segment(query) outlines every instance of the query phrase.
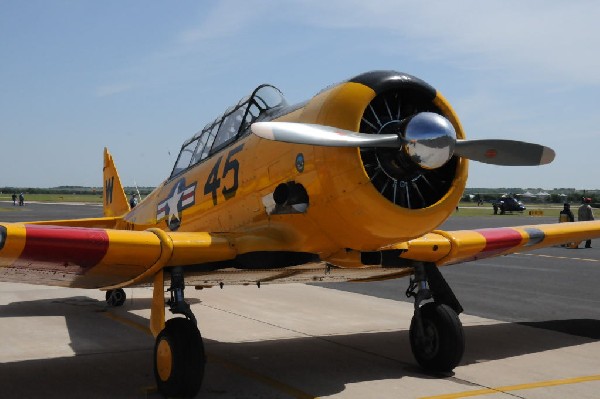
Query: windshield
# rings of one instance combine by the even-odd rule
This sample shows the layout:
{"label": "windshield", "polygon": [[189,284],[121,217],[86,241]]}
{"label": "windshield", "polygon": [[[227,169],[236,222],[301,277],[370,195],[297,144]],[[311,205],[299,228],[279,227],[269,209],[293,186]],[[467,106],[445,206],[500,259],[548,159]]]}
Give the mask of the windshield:
{"label": "windshield", "polygon": [[227,109],[223,115],[205,126],[206,127],[184,143],[171,174],[171,178],[196,164],[250,132],[250,125],[265,115],[267,111],[288,105],[282,94],[276,87],[264,84],[258,87],[250,96],[242,98],[236,105]]}

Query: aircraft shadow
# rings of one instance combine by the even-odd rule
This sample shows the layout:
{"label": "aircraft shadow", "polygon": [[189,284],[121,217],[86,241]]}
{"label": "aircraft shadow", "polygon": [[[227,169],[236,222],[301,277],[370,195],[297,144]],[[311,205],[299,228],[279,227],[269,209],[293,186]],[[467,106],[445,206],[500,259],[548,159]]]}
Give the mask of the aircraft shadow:
{"label": "aircraft shadow", "polygon": [[[139,299],[120,309],[108,309],[103,301],[80,296],[76,297],[14,303],[0,306],[0,318],[42,316],[65,316],[71,347],[75,355],[44,359],[4,362],[0,359],[0,384],[6,397],[155,397],[160,396],[143,389],[153,385],[152,356],[153,340],[146,332],[125,323],[116,322],[101,313],[113,313],[131,320],[133,324],[147,326],[148,320],[128,311],[146,308],[150,305],[150,299]],[[399,379],[410,376],[423,379],[444,378],[452,375],[433,375],[425,373],[416,366],[409,348],[408,330],[362,333],[236,343],[205,339],[208,361],[206,375],[200,397],[213,393],[235,393],[237,389],[245,397],[252,396],[252,387],[265,384],[265,378],[316,396],[326,396],[342,392],[347,384],[388,379]],[[504,323],[487,325],[465,326],[466,350],[461,366],[535,353],[593,342],[600,338],[600,320],[580,319],[576,320],[558,320],[529,323]],[[274,397],[284,397],[277,386],[270,386]],[[42,337],[53,332],[38,331],[37,335]]]}

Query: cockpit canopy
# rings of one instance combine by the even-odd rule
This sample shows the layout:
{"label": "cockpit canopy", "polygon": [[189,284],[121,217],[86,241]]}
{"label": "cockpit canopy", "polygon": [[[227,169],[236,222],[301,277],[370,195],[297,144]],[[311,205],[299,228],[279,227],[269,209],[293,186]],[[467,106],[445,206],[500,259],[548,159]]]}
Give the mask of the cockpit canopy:
{"label": "cockpit canopy", "polygon": [[282,94],[276,87],[267,84],[259,86],[249,97],[244,97],[234,106],[228,108],[222,116],[209,123],[199,132],[184,143],[170,177],[175,176],[190,167],[196,164],[250,132],[249,128],[251,124],[269,114],[268,111],[288,105]]}

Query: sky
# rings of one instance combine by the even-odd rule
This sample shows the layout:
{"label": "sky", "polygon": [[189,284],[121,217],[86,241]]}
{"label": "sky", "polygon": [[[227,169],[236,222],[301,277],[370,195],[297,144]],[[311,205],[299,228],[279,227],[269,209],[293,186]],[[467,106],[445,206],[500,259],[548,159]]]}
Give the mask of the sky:
{"label": "sky", "polygon": [[447,98],[458,115],[468,138],[502,138],[540,143],[553,148],[557,154],[553,164],[537,167],[502,167],[470,162],[468,187],[498,187],[599,189],[600,109],[600,1],[503,1],[301,0],[206,0],[202,1],[106,0],[0,0],[0,138],[1,160],[0,186],[51,187],[65,185],[102,186],[102,153],[105,146],[111,150],[124,185],[157,186],[169,175],[182,143],[263,82],[278,86],[291,104],[307,100],[326,87],[367,71],[384,69],[405,72],[425,80]]}

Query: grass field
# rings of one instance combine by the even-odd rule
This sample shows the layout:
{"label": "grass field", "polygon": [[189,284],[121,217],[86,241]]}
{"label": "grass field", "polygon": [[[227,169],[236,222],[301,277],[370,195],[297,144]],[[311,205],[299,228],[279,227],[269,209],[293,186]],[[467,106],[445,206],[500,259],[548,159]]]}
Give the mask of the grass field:
{"label": "grass field", "polygon": [[[27,194],[25,197],[25,202],[31,201],[42,202],[65,202],[102,203],[102,196],[98,194]],[[489,203],[478,207],[475,203],[465,202],[459,204],[459,210],[452,216],[459,217],[479,216],[500,217],[504,215],[494,215],[492,206]],[[550,216],[558,218],[560,210],[562,210],[562,204],[526,204],[527,210],[523,213],[528,216],[530,211],[539,211],[543,212],[543,216]],[[11,196],[7,194],[0,194],[0,201],[12,201]],[[573,209],[576,214],[576,206]],[[519,215],[519,213],[514,214]]]}
{"label": "grass field", "polygon": [[[31,201],[40,202],[73,202],[96,203],[102,203],[102,194],[25,194],[25,202]],[[0,197],[0,201],[12,201],[11,195],[7,194],[2,194]]]}
{"label": "grass field", "polygon": [[[460,203],[458,211],[454,213],[454,216],[481,216],[500,217],[508,215],[512,213],[508,213],[505,215],[494,215],[492,206],[489,204],[478,206],[475,204],[466,202],[468,203]],[[530,210],[535,214],[531,217],[539,216],[549,216],[558,218],[560,212],[563,208],[563,204],[525,204],[527,210],[522,214],[526,216],[530,215]],[[576,207],[571,209],[576,213]],[[521,213],[514,212],[515,215],[520,215]]]}

